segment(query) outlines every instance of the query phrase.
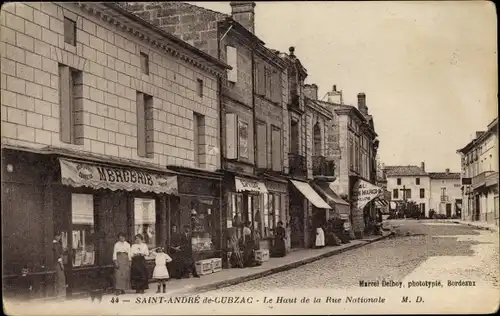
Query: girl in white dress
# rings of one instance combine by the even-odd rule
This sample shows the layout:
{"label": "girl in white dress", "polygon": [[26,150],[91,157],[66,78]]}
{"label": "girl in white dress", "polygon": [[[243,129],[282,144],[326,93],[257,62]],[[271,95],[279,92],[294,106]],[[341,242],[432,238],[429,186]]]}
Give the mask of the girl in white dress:
{"label": "girl in white dress", "polygon": [[168,262],[172,262],[172,258],[164,252],[164,247],[159,247],[155,256],[155,266],[153,272],[153,279],[158,280],[158,286],[157,293],[161,293],[160,289],[163,288],[163,293],[166,293],[166,282],[169,278],[169,273],[166,265]]}

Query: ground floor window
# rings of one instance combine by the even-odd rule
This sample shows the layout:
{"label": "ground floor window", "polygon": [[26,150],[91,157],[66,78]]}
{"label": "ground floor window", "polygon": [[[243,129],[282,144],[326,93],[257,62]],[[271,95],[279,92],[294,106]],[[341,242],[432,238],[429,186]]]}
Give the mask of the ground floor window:
{"label": "ground floor window", "polygon": [[[94,206],[93,195],[87,194],[72,194],[71,198],[72,242],[72,267],[89,266],[94,265],[95,261],[94,218]],[[68,241],[67,234],[63,234],[63,249],[67,248]]]}
{"label": "ground floor window", "polygon": [[192,247],[193,251],[197,252],[210,251],[215,250],[215,245],[218,242],[214,239],[217,237],[216,231],[217,227],[216,222],[216,217],[213,200],[191,201],[191,208],[190,212],[192,232]]}
{"label": "ground floor window", "polygon": [[155,199],[147,198],[134,198],[134,236],[140,233],[143,237],[145,242],[150,250],[154,250],[157,246],[156,211],[156,203]]}
{"label": "ground floor window", "polygon": [[264,225],[261,233],[263,237],[269,237],[273,236],[275,227],[276,228],[277,224],[281,219],[281,197],[279,194],[271,193],[263,194],[263,207],[264,205],[263,214],[263,219]]}

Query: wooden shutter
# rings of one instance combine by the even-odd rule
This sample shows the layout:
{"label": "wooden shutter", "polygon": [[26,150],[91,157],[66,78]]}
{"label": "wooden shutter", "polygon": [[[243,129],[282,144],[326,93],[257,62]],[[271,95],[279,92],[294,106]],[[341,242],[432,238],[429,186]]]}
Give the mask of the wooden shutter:
{"label": "wooden shutter", "polygon": [[136,103],[137,125],[137,145],[138,155],[141,157],[146,157],[146,122],[145,111],[144,98],[144,94],[140,92],[137,92],[136,97]]}
{"label": "wooden shutter", "polygon": [[59,70],[60,111],[60,138],[62,142],[68,143],[72,143],[72,122],[73,112],[71,106],[72,97],[71,92],[71,73],[70,68],[66,66],[60,65]]}
{"label": "wooden shutter", "polygon": [[228,159],[237,159],[237,147],[238,143],[237,139],[238,135],[237,124],[237,115],[233,113],[226,113],[225,117],[226,121],[226,147],[225,145],[226,150],[225,157]]}
{"label": "wooden shutter", "polygon": [[274,171],[278,171],[278,172],[282,171],[281,164],[281,131],[277,128],[273,127],[272,132],[272,170]]}
{"label": "wooden shutter", "polygon": [[237,49],[234,47],[230,46],[226,46],[227,60],[227,64],[233,68],[227,71],[228,76],[228,80],[231,82],[237,82]]}
{"label": "wooden shutter", "polygon": [[260,168],[266,168],[267,166],[267,125],[264,123],[258,123],[257,126],[257,167]]}

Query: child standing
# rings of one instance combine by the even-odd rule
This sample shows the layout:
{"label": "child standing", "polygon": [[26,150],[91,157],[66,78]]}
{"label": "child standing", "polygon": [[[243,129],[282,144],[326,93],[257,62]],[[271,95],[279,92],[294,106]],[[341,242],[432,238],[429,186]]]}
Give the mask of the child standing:
{"label": "child standing", "polygon": [[166,291],[166,282],[169,278],[168,270],[166,264],[167,263],[172,261],[172,259],[169,255],[165,253],[163,247],[159,247],[156,254],[155,259],[155,265],[153,273],[153,278],[158,281],[158,286],[157,293],[160,293],[161,286],[163,289],[163,293],[167,292]]}

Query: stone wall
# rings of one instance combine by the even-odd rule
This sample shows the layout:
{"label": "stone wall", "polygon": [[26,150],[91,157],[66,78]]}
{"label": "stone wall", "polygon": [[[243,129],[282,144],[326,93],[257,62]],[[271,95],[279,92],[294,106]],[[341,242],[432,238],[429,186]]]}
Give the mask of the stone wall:
{"label": "stone wall", "polygon": [[[6,140],[30,147],[52,146],[74,149],[80,151],[155,163],[163,167],[168,164],[192,167],[194,154],[193,147],[193,111],[205,116],[207,170],[219,169],[218,149],[218,124],[219,118],[217,84],[216,77],[144,42],[81,10],[73,4],[60,5],[48,2],[40,3],[9,3],[3,6],[0,18],[2,27],[0,47],[1,57],[2,141]],[[83,145],[66,144],[60,140],[59,63],[83,72],[82,98]],[[138,91],[153,96],[154,142],[152,159],[137,156],[137,128],[136,95]],[[76,47],[64,42],[63,26],[64,16],[76,21]],[[149,75],[143,74],[140,68],[140,52],[149,54]],[[203,80],[203,97],[197,95],[197,79]]]}

